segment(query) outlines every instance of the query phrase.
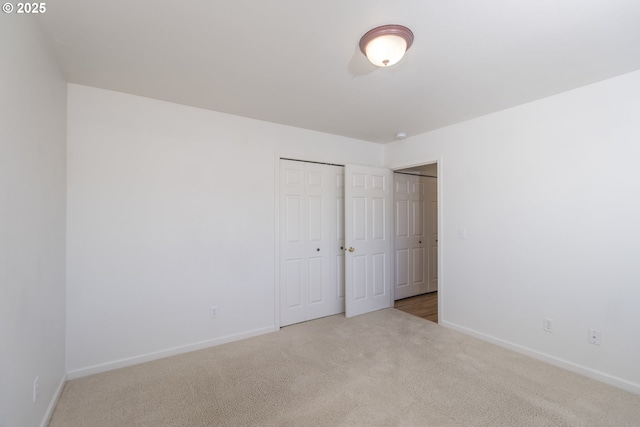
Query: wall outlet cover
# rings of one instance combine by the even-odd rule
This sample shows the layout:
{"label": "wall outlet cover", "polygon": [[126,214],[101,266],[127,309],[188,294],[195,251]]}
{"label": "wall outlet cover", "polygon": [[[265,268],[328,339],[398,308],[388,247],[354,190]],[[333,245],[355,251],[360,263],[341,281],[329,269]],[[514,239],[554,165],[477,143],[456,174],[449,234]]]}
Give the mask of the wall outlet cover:
{"label": "wall outlet cover", "polygon": [[596,345],[601,345],[601,341],[602,337],[601,335],[601,331],[596,329],[589,329],[589,343]]}

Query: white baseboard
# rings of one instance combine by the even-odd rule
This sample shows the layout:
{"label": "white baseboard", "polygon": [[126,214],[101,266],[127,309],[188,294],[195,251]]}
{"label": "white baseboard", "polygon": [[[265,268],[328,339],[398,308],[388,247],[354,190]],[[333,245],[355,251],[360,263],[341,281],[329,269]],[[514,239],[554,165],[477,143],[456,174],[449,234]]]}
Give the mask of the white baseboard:
{"label": "white baseboard", "polygon": [[536,359],[607,384],[635,394],[640,395],[640,385],[581,365],[525,347],[462,326],[446,321],[440,321],[439,325],[443,326],[497,345],[531,357]]}
{"label": "white baseboard", "polygon": [[67,372],[67,378],[71,380],[124,367],[130,366],[155,360],[167,357],[203,349],[231,342],[280,330],[275,326],[270,326],[236,334],[229,335],[217,338],[180,346],[113,361],[74,370]]}
{"label": "white baseboard", "polygon": [[68,376],[64,374],[61,379],[57,388],[49,404],[42,420],[39,427],[47,427],[50,421],[53,414],[54,410],[61,395]]}

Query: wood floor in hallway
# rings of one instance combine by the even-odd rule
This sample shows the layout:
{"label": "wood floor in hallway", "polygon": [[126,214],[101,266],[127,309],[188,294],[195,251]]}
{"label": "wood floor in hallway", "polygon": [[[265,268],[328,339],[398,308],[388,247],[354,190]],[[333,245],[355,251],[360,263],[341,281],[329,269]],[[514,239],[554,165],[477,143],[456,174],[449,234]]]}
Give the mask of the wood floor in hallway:
{"label": "wood floor in hallway", "polygon": [[431,293],[428,293],[395,301],[394,308],[425,319],[433,322],[438,323],[438,295],[436,291]]}

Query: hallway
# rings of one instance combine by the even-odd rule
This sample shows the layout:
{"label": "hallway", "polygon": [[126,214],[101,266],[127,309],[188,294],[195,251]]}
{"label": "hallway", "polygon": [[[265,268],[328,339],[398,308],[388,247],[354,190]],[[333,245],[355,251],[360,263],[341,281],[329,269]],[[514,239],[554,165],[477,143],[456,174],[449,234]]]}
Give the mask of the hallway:
{"label": "hallway", "polygon": [[394,308],[425,319],[433,322],[438,323],[438,292],[433,292],[431,293],[424,294],[395,301]]}

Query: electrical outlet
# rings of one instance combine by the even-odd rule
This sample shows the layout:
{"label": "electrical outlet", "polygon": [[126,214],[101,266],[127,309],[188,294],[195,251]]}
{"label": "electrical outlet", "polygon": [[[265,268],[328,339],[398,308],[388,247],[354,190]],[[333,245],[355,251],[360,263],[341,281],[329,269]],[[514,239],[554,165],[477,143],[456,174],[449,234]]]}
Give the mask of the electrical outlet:
{"label": "electrical outlet", "polygon": [[39,376],[38,376],[34,379],[33,384],[33,402],[35,403],[37,400],[39,393]]}
{"label": "electrical outlet", "polygon": [[554,323],[552,319],[547,318],[543,318],[543,330],[546,332],[553,333],[554,329]]}
{"label": "electrical outlet", "polygon": [[601,331],[596,329],[589,329],[589,343],[596,345],[601,345]]}
{"label": "electrical outlet", "polygon": [[218,307],[216,306],[212,306],[211,309],[210,314],[211,318],[217,318],[218,314]]}

